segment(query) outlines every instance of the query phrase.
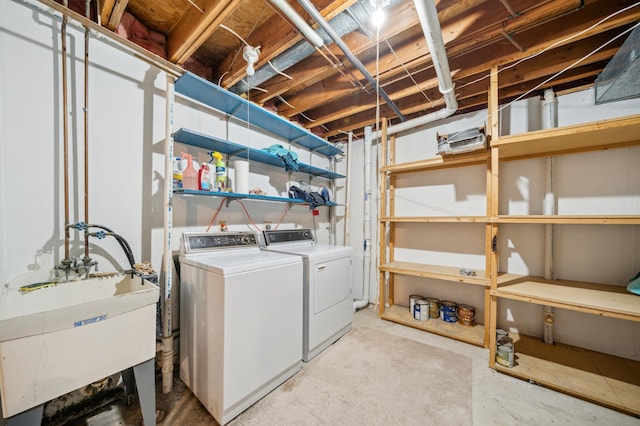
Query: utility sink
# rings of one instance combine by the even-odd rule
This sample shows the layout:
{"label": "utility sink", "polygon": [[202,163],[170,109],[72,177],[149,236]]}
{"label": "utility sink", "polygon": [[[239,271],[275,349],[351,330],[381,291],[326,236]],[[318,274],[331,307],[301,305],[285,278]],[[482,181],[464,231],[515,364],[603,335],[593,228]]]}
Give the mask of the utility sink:
{"label": "utility sink", "polygon": [[5,288],[0,295],[0,392],[3,416],[7,418],[98,380],[151,359],[155,357],[156,307],[160,288],[147,280],[127,274],[113,274],[81,280],[18,288]]}

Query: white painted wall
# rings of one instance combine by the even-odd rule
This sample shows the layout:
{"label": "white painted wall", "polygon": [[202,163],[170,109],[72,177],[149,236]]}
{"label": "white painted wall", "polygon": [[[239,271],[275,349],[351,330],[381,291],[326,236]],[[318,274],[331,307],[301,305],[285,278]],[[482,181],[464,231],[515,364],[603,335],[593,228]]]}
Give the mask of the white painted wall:
{"label": "white painted wall", "polygon": [[[640,214],[640,146],[555,157],[555,178],[558,214]],[[555,278],[607,283],[623,286],[640,270],[640,226],[555,226]],[[398,176],[396,182],[396,215],[482,215],[486,213],[485,166],[464,167]],[[485,269],[484,240],[484,224],[397,224],[395,259],[478,269]],[[640,324],[556,309],[555,337],[556,341],[640,360]],[[500,214],[542,214],[544,193],[544,159],[503,162],[500,168]],[[498,238],[500,271],[544,276],[544,225],[500,225]],[[450,118],[397,136],[397,163],[433,157],[437,153],[436,135],[485,125],[488,121],[487,110]],[[478,321],[483,322],[484,291],[471,285],[453,285],[449,282],[396,276],[395,303],[408,306],[408,295],[419,294],[476,306]],[[636,99],[597,106],[593,105],[593,90],[587,90],[559,97],[559,125],[563,126],[640,113],[640,100]],[[498,326],[537,336],[543,336],[542,306],[500,299],[498,316]],[[500,113],[502,134],[513,134],[541,129],[541,100],[528,99],[504,108]],[[373,275],[372,294],[377,294],[377,275]]]}
{"label": "white painted wall", "polygon": [[[0,103],[0,284],[14,286],[49,279],[52,266],[64,257],[64,227],[60,26],[61,18],[41,9],[40,4],[13,0],[0,3]],[[125,237],[132,247],[136,260],[150,260],[156,269],[161,268],[163,249],[163,207],[166,74],[157,68],[137,58],[113,41],[92,33],[90,45],[89,99],[89,164],[90,222],[105,225]],[[69,134],[71,175],[70,223],[85,221],[83,177],[83,86],[84,31],[71,22],[68,35],[69,67]],[[174,130],[184,127],[260,148],[278,143],[297,152],[302,162],[328,168],[329,160],[289,146],[283,141],[225,118],[215,111],[176,95],[174,111]],[[281,229],[297,227],[315,228],[319,243],[329,241],[329,208],[320,207],[320,216],[313,218],[307,206],[287,208],[286,204],[250,201],[243,201],[251,218],[261,230],[265,221],[277,224],[284,213]],[[221,201],[217,198],[175,196],[172,249],[179,249],[179,237],[184,230],[205,230]],[[294,174],[289,178],[284,171],[251,162],[249,188],[260,187],[270,195],[286,197],[289,185],[302,180],[309,183],[308,175]],[[102,240],[91,239],[91,256],[98,260],[101,271],[128,269],[126,257],[113,239]],[[222,207],[215,225],[223,219],[231,230],[250,230],[249,220],[238,202]],[[83,256],[83,237],[73,230],[70,256]],[[176,143],[174,153],[189,152],[199,161],[206,159],[206,152]],[[334,200],[344,203],[344,179],[339,181]],[[342,242],[343,222],[340,216],[337,223],[338,242]],[[315,177],[310,182],[314,189],[329,182]],[[344,174],[346,161],[338,163],[337,171]]]}

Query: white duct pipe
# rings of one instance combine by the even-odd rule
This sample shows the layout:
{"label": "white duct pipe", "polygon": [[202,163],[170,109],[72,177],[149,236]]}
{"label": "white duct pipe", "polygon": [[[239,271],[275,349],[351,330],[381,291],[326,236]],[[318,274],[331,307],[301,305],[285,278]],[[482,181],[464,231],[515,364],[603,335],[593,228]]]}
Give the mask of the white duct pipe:
{"label": "white duct pipe", "polygon": [[[450,70],[447,58],[436,8],[433,0],[413,0],[431,56],[432,61],[439,81],[439,90],[442,94],[445,100],[445,107],[442,109],[429,114],[388,127],[387,132],[387,136],[415,128],[419,126],[443,119],[447,118],[457,111],[458,107]],[[377,132],[377,137],[381,138],[381,132]]]}
{"label": "white duct pipe", "polygon": [[370,271],[371,267],[371,163],[372,139],[372,126],[367,126],[364,130],[364,214],[363,227],[364,235],[363,274],[363,299],[354,302],[354,310],[358,310],[369,305],[371,275]]}
{"label": "white duct pipe", "polygon": [[316,47],[321,48],[325,44],[323,40],[291,6],[286,0],[270,0],[273,4],[279,8],[304,35],[309,41],[313,43]]}
{"label": "white duct pipe", "polygon": [[[547,157],[545,160],[545,196],[543,206],[545,215],[555,215],[554,170],[553,157]],[[543,129],[547,129],[557,127],[558,123],[557,114],[557,99],[553,90],[547,89],[544,93],[544,99],[542,103],[542,123]],[[554,278],[554,269],[553,265],[554,257],[554,244],[553,225],[548,223],[545,227],[545,248],[544,271],[545,278],[550,280]],[[544,306],[544,321],[543,325],[544,331],[543,336],[545,344],[554,344],[553,331],[554,319],[552,306]]]}

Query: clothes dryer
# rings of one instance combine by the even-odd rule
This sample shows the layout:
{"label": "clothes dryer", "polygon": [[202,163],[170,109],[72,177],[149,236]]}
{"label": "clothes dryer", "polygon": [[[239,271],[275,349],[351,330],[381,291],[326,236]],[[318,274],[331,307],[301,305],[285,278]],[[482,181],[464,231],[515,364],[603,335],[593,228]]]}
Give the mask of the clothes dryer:
{"label": "clothes dryer", "polygon": [[303,361],[309,361],[341,337],[351,330],[353,315],[352,284],[352,248],[347,246],[316,244],[310,229],[299,229],[297,230],[276,230],[264,231],[265,251],[284,253],[298,256],[303,259],[303,295],[304,305],[303,310],[304,326],[302,357]]}
{"label": "clothes dryer", "polygon": [[250,232],[223,232],[219,233],[184,233],[180,261],[180,377],[218,422],[224,425],[301,369],[303,289],[301,285],[303,267],[301,257],[260,250],[258,235]]}

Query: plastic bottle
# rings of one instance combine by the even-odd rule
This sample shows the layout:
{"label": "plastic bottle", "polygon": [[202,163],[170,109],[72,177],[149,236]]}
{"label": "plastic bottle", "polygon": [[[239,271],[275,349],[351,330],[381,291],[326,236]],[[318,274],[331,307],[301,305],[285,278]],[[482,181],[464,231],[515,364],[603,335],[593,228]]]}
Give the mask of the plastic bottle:
{"label": "plastic bottle", "polygon": [[182,161],[181,157],[175,157],[173,164],[173,189],[182,189],[183,185],[183,178],[182,171],[183,173]]}
{"label": "plastic bottle", "polygon": [[199,190],[207,191],[211,191],[210,170],[208,164],[203,163],[200,168],[198,174],[198,178]]}
{"label": "plastic bottle", "polygon": [[215,177],[216,175],[215,184],[215,190],[220,191],[225,191],[226,173],[226,166],[223,160],[223,155],[215,151],[211,153],[212,157],[216,159],[215,168]]}
{"label": "plastic bottle", "polygon": [[193,163],[192,156],[186,153],[182,153],[182,158],[187,158],[187,167],[183,171],[183,189],[188,190],[198,190],[198,171],[194,168]]}

